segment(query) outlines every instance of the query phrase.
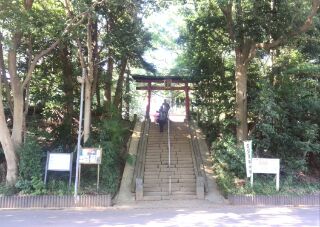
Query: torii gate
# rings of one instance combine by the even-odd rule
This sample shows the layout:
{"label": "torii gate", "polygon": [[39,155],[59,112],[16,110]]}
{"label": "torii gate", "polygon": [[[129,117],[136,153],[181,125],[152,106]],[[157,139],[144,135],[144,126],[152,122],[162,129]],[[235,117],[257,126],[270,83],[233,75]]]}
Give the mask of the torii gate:
{"label": "torii gate", "polygon": [[[154,76],[132,75],[133,79],[137,82],[142,83],[147,83],[147,86],[144,86],[136,87],[136,90],[147,90],[148,92],[148,103],[146,109],[146,117],[149,118],[150,116],[150,111],[151,91],[154,90],[181,90],[185,91],[185,104],[186,118],[189,119],[190,115],[190,103],[189,92],[191,89],[189,86],[190,80],[187,78],[179,76],[157,76],[159,77]],[[183,86],[172,86],[172,84],[183,84]],[[157,84],[163,84],[159,86],[155,86],[154,83]]]}

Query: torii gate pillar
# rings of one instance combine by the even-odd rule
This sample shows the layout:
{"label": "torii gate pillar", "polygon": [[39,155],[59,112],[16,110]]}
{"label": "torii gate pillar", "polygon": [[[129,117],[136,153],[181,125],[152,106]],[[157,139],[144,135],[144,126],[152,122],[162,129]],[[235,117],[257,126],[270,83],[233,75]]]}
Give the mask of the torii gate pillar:
{"label": "torii gate pillar", "polygon": [[190,89],[188,85],[188,82],[186,82],[185,85],[185,98],[186,96],[185,102],[186,114],[186,118],[187,120],[190,119],[190,104],[189,91]]}
{"label": "torii gate pillar", "polygon": [[151,82],[149,82],[148,85],[148,98],[147,96],[148,100],[146,111],[146,119],[149,119],[150,117],[150,109],[151,95]]}

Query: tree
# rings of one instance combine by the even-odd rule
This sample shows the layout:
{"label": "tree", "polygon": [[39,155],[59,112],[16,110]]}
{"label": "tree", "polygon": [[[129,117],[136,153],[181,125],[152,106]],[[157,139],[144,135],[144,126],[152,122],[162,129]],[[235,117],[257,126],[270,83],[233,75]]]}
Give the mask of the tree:
{"label": "tree", "polygon": [[[248,134],[247,109],[247,72],[249,63],[257,54],[259,50],[269,51],[284,44],[287,40],[306,32],[312,25],[313,19],[317,13],[320,5],[320,0],[307,1],[294,2],[288,1],[258,0],[253,2],[244,0],[231,1],[227,0],[217,2],[225,18],[226,27],[230,39],[233,44],[235,55],[235,70],[236,92],[236,103],[235,112],[236,118],[239,123],[237,127],[237,140],[240,142],[247,139]],[[305,17],[306,7],[309,4],[309,13]]]}
{"label": "tree", "polygon": [[[40,42],[49,37],[42,37],[42,40],[36,44],[34,38],[39,34],[35,22],[41,23],[40,17],[48,9],[40,4],[38,9],[32,10],[33,0],[26,0],[23,5],[19,2],[13,2],[1,1],[1,15],[5,18],[2,22],[2,27],[6,30],[4,38],[2,33],[0,42],[4,41],[6,45],[6,49],[1,51],[1,77],[5,84],[7,89],[6,91],[9,104],[12,105],[12,122],[13,120],[12,134],[7,126],[4,110],[3,99],[0,100],[1,103],[0,108],[1,121],[6,123],[1,124],[1,132],[0,141],[4,149],[5,155],[7,162],[7,175],[6,179],[8,184],[12,185],[16,182],[18,170],[16,149],[18,149],[23,141],[23,136],[26,129],[25,119],[28,109],[28,98],[30,81],[34,70],[38,61],[52,50],[58,45],[60,38],[56,39],[48,46]],[[48,21],[41,22],[51,22],[56,16],[53,10],[51,15],[47,15]],[[6,70],[4,53],[7,53],[7,70]],[[24,26],[29,23],[36,26]],[[51,1],[50,6],[55,5]],[[12,93],[12,97],[10,97],[10,89]]]}
{"label": "tree", "polygon": [[[64,19],[65,17],[61,12],[61,4],[56,1],[47,1],[46,5],[39,3],[34,3],[33,0],[25,0],[23,4],[19,1],[10,2],[2,0],[0,1],[1,9],[0,14],[2,18],[1,22],[1,26],[4,32],[1,35],[0,46],[3,47],[3,42],[5,45],[4,51],[1,47],[0,55],[1,78],[6,88],[7,100],[12,111],[12,118],[13,124],[11,133],[7,123],[1,125],[0,141],[4,150],[8,168],[7,173],[7,184],[14,185],[17,179],[17,162],[18,158],[16,152],[23,141],[26,130],[26,116],[28,112],[29,96],[29,86],[35,69],[40,60],[54,49],[60,42],[63,36],[73,28],[80,24],[86,13],[82,13],[72,18],[66,23]],[[3,99],[1,99],[0,112],[2,122],[7,120],[4,114],[4,110]],[[91,6],[93,7],[101,2],[96,2]],[[1,92],[3,91],[1,85]]]}

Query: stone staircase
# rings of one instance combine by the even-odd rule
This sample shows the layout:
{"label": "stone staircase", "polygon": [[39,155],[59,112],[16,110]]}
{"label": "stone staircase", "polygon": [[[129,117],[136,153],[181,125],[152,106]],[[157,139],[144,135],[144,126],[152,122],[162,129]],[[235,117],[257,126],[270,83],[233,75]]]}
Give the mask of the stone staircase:
{"label": "stone staircase", "polygon": [[196,179],[194,169],[191,146],[190,143],[190,138],[187,125],[181,122],[170,122],[171,156],[171,164],[169,168],[168,146],[168,142],[167,125],[166,125],[163,133],[159,133],[159,126],[154,123],[150,124],[149,134],[145,162],[143,192],[143,200],[157,200],[180,199],[197,199],[196,190]]}

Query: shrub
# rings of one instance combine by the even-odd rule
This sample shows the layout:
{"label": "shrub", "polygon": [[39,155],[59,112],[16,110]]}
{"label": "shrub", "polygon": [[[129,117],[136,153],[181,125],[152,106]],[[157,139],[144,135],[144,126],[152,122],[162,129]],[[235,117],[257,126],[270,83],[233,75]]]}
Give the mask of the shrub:
{"label": "shrub", "polygon": [[255,150],[259,156],[276,157],[282,159],[283,170],[288,174],[303,172],[308,172],[308,167],[306,157],[309,152],[316,154],[320,154],[320,142],[319,138],[320,124],[318,114],[320,110],[320,103],[318,95],[315,91],[320,88],[319,83],[314,80],[309,78],[303,79],[292,77],[284,76],[280,78],[277,86],[273,86],[267,81],[261,83],[261,91],[252,105],[253,112],[259,119],[253,133],[256,143]]}
{"label": "shrub", "polygon": [[113,116],[113,119],[105,120],[98,126],[96,131],[92,133],[90,140],[85,144],[88,146],[101,147],[103,151],[102,157],[101,172],[100,174],[101,178],[100,182],[101,190],[111,194],[115,194],[118,189],[120,179],[122,163],[124,157],[122,157],[122,150],[129,131],[127,126],[124,121]]}
{"label": "shrub", "polygon": [[213,158],[216,165],[228,172],[230,172],[234,173],[236,177],[244,178],[245,176],[245,159],[244,150],[241,148],[237,147],[235,137],[234,137],[230,135],[224,137],[217,141],[212,144],[213,154]]}
{"label": "shrub", "polygon": [[21,148],[18,149],[19,159],[19,176],[16,185],[17,188],[24,193],[31,194],[33,193],[40,194],[44,193],[44,185],[42,181],[43,170],[42,165],[42,161],[43,153],[39,145],[36,140],[33,136],[26,137],[26,141]]}
{"label": "shrub", "polygon": [[244,149],[237,147],[236,142],[236,138],[231,135],[226,135],[225,137],[221,138],[212,144],[212,152],[214,165],[214,169],[217,179],[217,183],[224,194],[225,197],[227,194],[234,190],[235,186],[235,178],[245,178],[245,160]]}

